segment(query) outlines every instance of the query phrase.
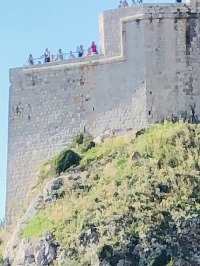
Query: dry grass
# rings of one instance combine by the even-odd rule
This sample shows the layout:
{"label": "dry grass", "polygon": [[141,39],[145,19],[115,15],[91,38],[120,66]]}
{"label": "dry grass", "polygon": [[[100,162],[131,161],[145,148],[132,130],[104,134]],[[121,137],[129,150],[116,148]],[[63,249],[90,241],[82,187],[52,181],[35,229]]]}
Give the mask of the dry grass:
{"label": "dry grass", "polygon": [[[200,125],[191,125],[180,122],[176,124],[167,123],[149,128],[146,133],[133,140],[135,138],[133,133],[127,135],[122,137],[112,138],[87,152],[81,162],[82,166],[86,167],[88,171],[99,176],[98,180],[90,179],[82,180],[81,189],[78,185],[72,191],[66,184],[66,197],[43,210],[33,219],[30,222],[21,234],[21,237],[34,237],[42,235],[47,229],[54,232],[59,243],[66,249],[72,247],[78,248],[80,246],[79,237],[89,228],[95,226],[99,231],[102,226],[110,225],[116,217],[131,215],[130,208],[134,210],[133,223],[127,227],[119,228],[119,232],[117,236],[112,238],[102,234],[99,243],[99,247],[105,243],[111,245],[115,245],[119,240],[120,233],[142,237],[152,229],[164,224],[163,235],[168,225],[163,214],[167,212],[174,222],[181,217],[185,219],[198,215],[200,208],[199,200],[200,192],[199,158],[200,150]],[[87,260],[89,254],[78,250],[78,259]],[[140,158],[133,159],[132,154],[137,151]],[[167,187],[168,191],[163,193],[161,187]]]}
{"label": "dry grass", "polygon": [[11,237],[11,233],[7,231],[4,229],[0,229],[0,254],[3,254],[6,246],[6,244],[10,238]]}

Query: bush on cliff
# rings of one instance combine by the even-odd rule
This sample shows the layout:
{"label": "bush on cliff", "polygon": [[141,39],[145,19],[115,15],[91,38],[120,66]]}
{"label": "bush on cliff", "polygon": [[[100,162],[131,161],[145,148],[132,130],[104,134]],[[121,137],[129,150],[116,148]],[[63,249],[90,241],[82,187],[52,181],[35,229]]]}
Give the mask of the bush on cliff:
{"label": "bush on cliff", "polygon": [[3,242],[4,238],[4,220],[1,220],[0,218],[0,265],[3,261],[2,252],[3,252],[3,248],[4,240]]}
{"label": "bush on cliff", "polygon": [[[66,252],[71,254],[69,259],[76,265],[89,265],[93,250],[90,248],[94,244],[98,254],[106,254],[106,259],[113,263],[124,256],[133,256],[132,248],[140,244],[140,255],[146,258],[137,257],[131,258],[136,261],[148,258],[142,265],[159,265],[160,261],[164,261],[165,265],[172,265],[172,261],[177,261],[179,255],[177,242],[173,243],[174,239],[180,235],[187,242],[187,237],[191,231],[189,226],[195,218],[200,215],[200,125],[193,125],[181,122],[175,124],[167,122],[162,125],[156,125],[146,130],[146,132],[135,139],[131,134],[127,136],[108,140],[103,144],[95,147],[87,152],[80,163],[87,169],[89,177],[80,181],[73,191],[66,191],[64,198],[42,210],[28,224],[21,233],[21,237],[37,237],[41,235],[47,230],[54,232],[58,242]],[[167,247],[167,252],[161,251],[156,255],[154,243]],[[198,241],[198,235],[192,232],[192,236],[197,235],[193,242]],[[184,231],[184,225],[188,224],[188,229]],[[189,243],[192,239],[188,237]],[[188,252],[187,256],[192,257]],[[180,246],[182,240],[180,237]]]}
{"label": "bush on cliff", "polygon": [[81,159],[80,155],[72,150],[68,149],[65,149],[56,156],[51,160],[48,161],[41,166],[38,177],[39,177],[39,180],[44,180],[45,178],[52,177],[56,176],[65,171],[70,167],[76,165],[78,165]]}
{"label": "bush on cliff", "polygon": [[4,246],[7,239],[5,239],[5,232],[3,224],[3,221],[0,220],[0,265],[2,265],[3,261],[3,254],[2,256],[3,252]]}
{"label": "bush on cliff", "polygon": [[74,138],[70,146],[68,147],[73,150],[74,150],[79,153],[82,154],[84,154],[89,150],[94,147],[95,147],[95,144],[93,140],[92,136],[91,136],[87,134],[82,133],[78,133]]}
{"label": "bush on cliff", "polygon": [[60,175],[60,173],[64,172],[69,168],[72,166],[77,166],[79,163],[83,155],[92,148],[95,147],[92,136],[84,134],[85,133],[78,133],[74,138],[68,148],[64,150],[57,155],[52,159],[44,163],[40,168],[40,170],[38,176],[39,181],[43,181],[45,179],[50,177],[54,177]]}

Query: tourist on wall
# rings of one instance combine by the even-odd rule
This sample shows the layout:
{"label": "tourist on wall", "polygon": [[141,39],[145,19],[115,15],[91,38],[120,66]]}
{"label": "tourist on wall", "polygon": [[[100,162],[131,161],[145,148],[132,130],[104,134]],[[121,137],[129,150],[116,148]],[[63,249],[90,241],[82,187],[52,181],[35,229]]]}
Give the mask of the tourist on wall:
{"label": "tourist on wall", "polygon": [[92,49],[88,48],[87,56],[91,56],[92,54],[91,50]]}
{"label": "tourist on wall", "polygon": [[91,45],[90,50],[92,55],[97,54],[98,54],[97,47],[94,41],[93,41]]}
{"label": "tourist on wall", "polygon": [[70,51],[68,59],[74,59],[75,57],[75,56],[72,51]]}
{"label": "tourist on wall", "polygon": [[84,54],[84,52],[83,45],[80,45],[80,48],[78,45],[77,48],[78,57],[82,57]]}
{"label": "tourist on wall", "polygon": [[34,65],[34,60],[32,54],[29,54],[28,63],[30,65]]}
{"label": "tourist on wall", "polygon": [[128,7],[128,3],[127,0],[122,0],[124,1],[120,1],[118,7],[119,8]]}
{"label": "tourist on wall", "polygon": [[125,0],[124,0],[122,4],[122,7],[128,7],[128,2]]}
{"label": "tourist on wall", "polygon": [[118,8],[122,8],[123,6],[122,1],[120,1],[118,7]]}
{"label": "tourist on wall", "polygon": [[44,53],[41,57],[42,59],[43,55],[45,57],[44,62],[47,63],[51,61],[50,58],[50,50],[49,52],[48,48],[46,48]]}
{"label": "tourist on wall", "polygon": [[56,61],[62,61],[63,60],[63,56],[62,49],[59,49],[57,55]]}

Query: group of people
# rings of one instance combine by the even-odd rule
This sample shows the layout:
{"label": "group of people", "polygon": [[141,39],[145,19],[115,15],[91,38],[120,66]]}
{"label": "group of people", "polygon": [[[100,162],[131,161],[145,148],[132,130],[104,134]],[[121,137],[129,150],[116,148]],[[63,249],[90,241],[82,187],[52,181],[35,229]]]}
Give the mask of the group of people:
{"label": "group of people", "polygon": [[[122,8],[127,7],[129,6],[129,2],[128,4],[127,0],[122,0],[124,1],[120,1],[118,7],[118,8]],[[142,4],[143,2],[143,0],[132,0],[132,5],[138,4]]]}
{"label": "group of people", "polygon": [[[130,6],[129,5],[127,1],[128,0],[122,0],[124,1],[120,1],[118,7],[118,8],[122,8]],[[143,2],[143,0],[132,0],[132,5],[138,4],[142,4]],[[182,3],[182,0],[175,0],[177,4],[178,3]]]}
{"label": "group of people", "polygon": [[[62,49],[59,49],[55,59],[54,60],[53,55],[51,58],[51,54],[47,47],[44,53],[44,55],[43,53],[39,59],[45,58],[44,59],[44,63],[47,63],[53,61],[60,61],[64,60],[64,54],[62,51]],[[87,52],[87,56],[91,56],[97,54],[98,54],[97,46],[96,45],[94,41],[93,41],[91,45],[88,49]],[[78,56],[79,58],[84,56],[85,49],[84,51],[83,45],[79,45],[81,46],[77,46],[76,54],[77,52],[78,54]],[[29,54],[28,60],[28,64],[30,65],[34,65],[35,61],[32,54]],[[77,58],[71,50],[69,53],[68,59],[72,59]]]}

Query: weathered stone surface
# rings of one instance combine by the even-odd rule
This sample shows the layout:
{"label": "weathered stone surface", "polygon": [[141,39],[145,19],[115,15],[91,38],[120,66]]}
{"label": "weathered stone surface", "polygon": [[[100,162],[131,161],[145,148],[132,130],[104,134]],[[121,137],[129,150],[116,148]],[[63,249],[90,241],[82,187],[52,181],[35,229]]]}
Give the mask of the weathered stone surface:
{"label": "weathered stone surface", "polygon": [[[15,266],[14,262],[17,263],[22,263],[21,265],[25,265],[23,263],[27,263],[27,266],[32,264],[30,263],[37,263],[34,265],[48,265],[47,262],[55,259],[57,247],[55,248],[53,244],[54,239],[52,235],[48,233],[44,235],[41,241],[37,245],[33,246],[31,242],[27,239],[20,240],[19,236],[20,232],[28,222],[32,218],[44,207],[62,197],[64,189],[63,189],[67,181],[69,191],[72,190],[81,184],[77,181],[81,178],[81,173],[76,173],[74,174],[70,174],[64,175],[58,178],[53,179],[46,184],[43,190],[43,194],[36,197],[30,204],[25,213],[19,221],[15,229],[12,234],[11,238],[8,243],[4,254],[5,262],[4,261],[5,266],[9,266],[9,262],[12,262],[12,266]],[[83,243],[88,241],[94,244],[96,237],[95,232],[88,231],[84,237],[83,235]],[[65,258],[69,258],[71,257],[70,253],[75,253],[69,250],[68,250]],[[42,257],[46,259],[41,263],[45,264],[37,264],[42,261]],[[62,253],[60,261],[62,261],[62,255],[66,253]],[[86,175],[89,176],[89,173]]]}
{"label": "weathered stone surface", "polygon": [[108,262],[104,260],[102,263],[101,262],[99,266],[110,266],[112,265]]}
{"label": "weathered stone surface", "polygon": [[[44,207],[44,203],[43,196],[41,195],[39,195],[31,202],[27,210],[20,220],[18,222],[16,227],[13,231],[11,238],[7,244],[4,256],[4,258],[12,258],[16,256],[16,247],[19,247],[24,245],[28,243],[22,242],[24,241],[21,242],[19,238],[19,234],[22,228],[27,224],[29,220],[35,216],[42,207]],[[23,251],[23,246],[22,249]]]}
{"label": "weathered stone surface", "polygon": [[125,259],[121,260],[120,260],[117,265],[118,266],[131,266],[134,264],[132,262]]}
{"label": "weathered stone surface", "polygon": [[4,265],[5,266],[39,266],[44,265],[42,266],[47,266],[51,265],[56,258],[57,256],[57,250],[58,246],[53,235],[52,234],[47,232],[39,241],[38,244],[34,244],[29,241],[31,240],[25,239],[21,240],[15,248],[14,252],[10,258],[5,260]]}
{"label": "weathered stone surface", "polygon": [[11,266],[9,259],[10,258],[6,258],[4,261],[3,266]]}
{"label": "weathered stone surface", "polygon": [[[171,230],[170,234],[171,238],[165,236],[167,236],[164,230],[162,231],[158,228],[151,232],[138,242],[135,240],[124,245],[122,249],[105,245],[100,253],[94,253],[91,258],[91,266],[113,265],[122,266],[146,266],[151,264],[155,266],[165,266],[171,260],[173,261],[173,265],[177,266],[181,266],[185,265],[192,266],[200,265],[200,231],[200,218],[192,218],[184,221],[184,219],[177,221],[177,228],[174,227],[166,230]],[[126,236],[122,236],[122,240],[125,244]],[[119,226],[123,226],[123,223],[117,225]]]}
{"label": "weathered stone surface", "polygon": [[64,179],[63,177],[59,177],[59,178],[49,181],[45,186],[44,191],[44,201],[47,202],[53,202],[62,197],[63,192],[61,188],[63,187],[64,183]]}

